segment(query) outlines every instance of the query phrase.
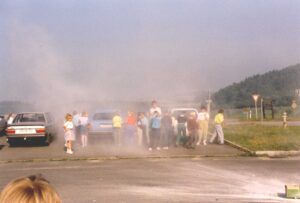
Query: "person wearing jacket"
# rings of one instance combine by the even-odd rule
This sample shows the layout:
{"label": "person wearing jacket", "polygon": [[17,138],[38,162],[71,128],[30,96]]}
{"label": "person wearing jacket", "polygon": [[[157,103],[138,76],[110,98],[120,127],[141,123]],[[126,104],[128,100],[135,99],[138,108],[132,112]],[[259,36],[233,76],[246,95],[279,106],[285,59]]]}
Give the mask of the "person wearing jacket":
{"label": "person wearing jacket", "polygon": [[224,110],[222,109],[220,109],[214,119],[215,125],[215,129],[213,134],[210,140],[210,143],[214,143],[212,142],[214,141],[217,136],[219,140],[219,144],[224,144],[224,135],[222,126],[224,122]]}
{"label": "person wearing jacket", "polygon": [[160,150],[159,143],[160,138],[161,134],[161,118],[159,112],[155,111],[153,114],[153,116],[150,121],[150,140],[149,151],[151,151],[156,148],[158,150]]}
{"label": "person wearing jacket", "polygon": [[198,131],[198,126],[197,117],[195,112],[191,112],[187,121],[187,127],[188,133],[187,140],[185,144],[185,147],[188,148],[195,148],[195,144],[196,138]]}

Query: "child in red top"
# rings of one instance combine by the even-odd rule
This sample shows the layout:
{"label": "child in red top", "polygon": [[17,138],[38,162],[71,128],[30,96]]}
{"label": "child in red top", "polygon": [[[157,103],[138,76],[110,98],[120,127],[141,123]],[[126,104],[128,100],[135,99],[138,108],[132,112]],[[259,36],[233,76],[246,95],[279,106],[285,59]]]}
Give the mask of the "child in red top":
{"label": "child in red top", "polygon": [[127,121],[127,125],[136,125],[137,121],[137,120],[134,114],[132,114],[134,113],[130,111],[128,112]]}
{"label": "child in red top", "polygon": [[137,139],[135,139],[137,127],[137,121],[136,117],[133,112],[129,111],[128,113],[126,125],[126,140],[125,140],[128,146],[129,145],[133,145],[135,140]]}

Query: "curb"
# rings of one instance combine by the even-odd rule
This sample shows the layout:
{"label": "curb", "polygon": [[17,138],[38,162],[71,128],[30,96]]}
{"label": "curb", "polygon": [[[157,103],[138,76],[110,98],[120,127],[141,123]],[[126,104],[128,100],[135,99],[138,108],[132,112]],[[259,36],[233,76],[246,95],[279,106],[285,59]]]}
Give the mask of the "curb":
{"label": "curb", "polygon": [[52,158],[46,159],[48,158],[42,159],[28,159],[4,160],[0,160],[0,164],[11,163],[35,163],[46,162],[73,161],[97,161],[118,160],[129,160],[150,159],[170,159],[191,158],[227,158],[234,157],[238,157],[242,156],[238,154],[233,154],[231,155],[184,155],[164,156],[136,156],[138,157],[132,156],[117,156],[97,157],[72,157],[56,158]]}
{"label": "curb", "polygon": [[261,157],[278,158],[282,158],[292,156],[300,156],[300,151],[252,151],[248,149],[230,141],[225,139],[225,143],[231,146],[247,153],[248,155],[253,156]]}
{"label": "curb", "polygon": [[256,151],[255,154],[257,156],[265,156],[273,158],[279,158],[293,156],[300,156],[300,151]]}
{"label": "curb", "polygon": [[256,153],[246,148],[239,145],[228,140],[224,139],[224,141],[226,144],[231,146],[235,148],[245,152],[249,155],[256,155]]}

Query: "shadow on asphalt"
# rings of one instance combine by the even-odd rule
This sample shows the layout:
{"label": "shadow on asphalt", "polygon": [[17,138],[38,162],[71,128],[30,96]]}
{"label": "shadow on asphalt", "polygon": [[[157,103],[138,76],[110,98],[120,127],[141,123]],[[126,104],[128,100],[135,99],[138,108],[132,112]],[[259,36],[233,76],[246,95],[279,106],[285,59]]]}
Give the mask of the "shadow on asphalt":
{"label": "shadow on asphalt", "polygon": [[278,197],[286,199],[286,194],[284,193],[277,193],[277,195]]}
{"label": "shadow on asphalt", "polygon": [[20,141],[18,142],[14,142],[14,144],[8,146],[11,148],[15,148],[20,147],[24,148],[25,146],[25,148],[36,147],[46,147],[48,146],[43,143],[36,141]]}

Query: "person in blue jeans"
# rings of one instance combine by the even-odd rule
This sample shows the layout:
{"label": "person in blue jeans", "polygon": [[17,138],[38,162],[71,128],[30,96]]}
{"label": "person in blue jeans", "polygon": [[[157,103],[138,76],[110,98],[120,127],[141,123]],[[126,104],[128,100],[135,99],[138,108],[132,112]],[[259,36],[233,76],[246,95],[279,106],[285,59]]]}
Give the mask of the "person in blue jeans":
{"label": "person in blue jeans", "polygon": [[187,120],[185,114],[185,112],[182,112],[177,118],[178,125],[177,126],[178,132],[176,142],[176,148],[178,145],[179,147],[181,143],[186,137],[186,124]]}
{"label": "person in blue jeans", "polygon": [[161,120],[161,137],[160,144],[162,148],[167,150],[169,147],[170,141],[173,134],[172,118],[169,111],[167,111],[164,115]]}
{"label": "person in blue jeans", "polygon": [[151,151],[156,148],[158,150],[160,150],[159,143],[160,139],[161,121],[160,115],[158,111],[155,111],[152,118],[151,117],[150,123],[150,127],[151,131],[150,132],[150,140],[149,151]]}

